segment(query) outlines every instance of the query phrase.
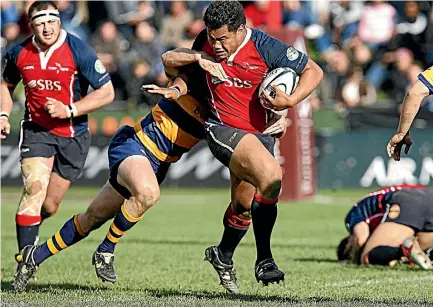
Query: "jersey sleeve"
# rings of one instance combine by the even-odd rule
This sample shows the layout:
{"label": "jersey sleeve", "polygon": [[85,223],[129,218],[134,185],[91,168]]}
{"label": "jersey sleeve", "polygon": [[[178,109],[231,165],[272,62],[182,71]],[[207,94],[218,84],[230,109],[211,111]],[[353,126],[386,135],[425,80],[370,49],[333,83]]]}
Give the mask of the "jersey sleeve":
{"label": "jersey sleeve", "polygon": [[19,53],[22,48],[19,47],[21,46],[15,46],[8,51],[5,56],[5,65],[4,70],[2,76],[3,80],[9,83],[14,85],[18,84],[21,79],[21,75],[17,66],[17,61]]}
{"label": "jersey sleeve", "polygon": [[193,44],[192,49],[198,51],[202,51],[206,41],[207,41],[207,33],[206,29],[203,29],[197,36],[194,41]]}
{"label": "jersey sleeve", "polygon": [[365,220],[365,219],[362,214],[360,209],[356,206],[354,206],[349,212],[346,217],[345,220],[345,225],[347,230],[351,233],[353,232],[353,228],[359,223]]}
{"label": "jersey sleeve", "polygon": [[69,34],[67,35],[71,37],[69,41],[72,52],[74,56],[74,60],[78,70],[80,76],[84,77],[89,83],[92,88],[96,89],[100,88],[111,80],[110,76],[103,64],[99,59],[96,54],[94,50],[88,45],[82,41],[78,38]]}
{"label": "jersey sleeve", "polygon": [[275,38],[258,30],[252,30],[253,32],[251,38],[255,44],[258,51],[270,70],[272,70],[281,67],[288,67],[294,70],[298,75],[302,73],[308,61],[308,56],[300,51],[291,46],[286,44]]}
{"label": "jersey sleeve", "polygon": [[418,76],[419,80],[430,90],[430,94],[433,94],[433,66],[430,67],[430,68],[426,70]]}

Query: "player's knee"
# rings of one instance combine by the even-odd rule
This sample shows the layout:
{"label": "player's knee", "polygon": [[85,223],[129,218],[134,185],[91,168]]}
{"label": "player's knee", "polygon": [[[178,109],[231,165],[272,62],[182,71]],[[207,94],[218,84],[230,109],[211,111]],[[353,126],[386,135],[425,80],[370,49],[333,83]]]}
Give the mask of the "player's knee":
{"label": "player's knee", "polygon": [[262,179],[259,187],[257,187],[261,194],[264,196],[272,198],[277,198],[280,193],[282,181],[282,172],[280,167],[278,167],[278,168],[269,173]]}
{"label": "player's knee", "polygon": [[144,214],[144,212],[155,204],[158,200],[160,196],[160,192],[159,187],[155,186],[148,186],[141,188],[135,196],[134,194],[133,196],[138,207],[137,209]]}
{"label": "player's knee", "polygon": [[60,201],[59,201],[52,199],[46,198],[42,206],[41,211],[41,217],[45,219],[54,216],[57,212],[60,206]]}

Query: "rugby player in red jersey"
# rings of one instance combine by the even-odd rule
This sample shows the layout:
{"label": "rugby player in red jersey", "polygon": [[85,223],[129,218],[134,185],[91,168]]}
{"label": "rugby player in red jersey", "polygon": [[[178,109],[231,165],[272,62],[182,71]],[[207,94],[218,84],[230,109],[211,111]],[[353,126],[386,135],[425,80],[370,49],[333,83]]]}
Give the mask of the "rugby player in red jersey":
{"label": "rugby player in red jersey", "polygon": [[[246,232],[252,219],[257,251],[255,270],[256,279],[266,285],[272,282],[278,282],[284,279],[284,274],[276,265],[271,252],[270,240],[272,231],[277,215],[277,202],[281,187],[282,171],[273,155],[274,137],[263,132],[270,112],[263,107],[259,99],[275,110],[283,110],[295,106],[312,92],[321,81],[323,73],[319,66],[300,51],[260,31],[246,27],[246,20],[242,5],[236,1],[213,1],[205,11],[204,20],[206,27],[196,38],[192,49],[177,49],[163,54],[163,63],[169,67],[177,67],[197,62],[206,72],[206,82],[211,94],[209,101],[211,114],[205,124],[207,142],[214,156],[231,170],[232,202],[228,207],[224,216],[224,232],[219,246],[212,246],[205,250],[205,255],[218,273],[221,283],[227,290],[238,289],[235,271],[232,260],[233,252]],[[274,87],[276,94],[274,99],[266,95],[258,97],[258,89],[267,72],[279,67],[291,67],[300,77],[299,84],[294,92],[289,95]],[[248,206],[243,206],[234,199],[237,192],[248,201]]]}
{"label": "rugby player in red jersey", "polygon": [[[21,253],[22,258],[15,275],[14,290],[23,291],[31,277],[42,263],[60,251],[72,246],[84,239],[90,232],[98,228],[110,219],[115,217],[105,238],[94,253],[92,259],[97,275],[101,280],[114,283],[116,279],[114,267],[114,250],[121,237],[143,217],[145,212],[155,204],[160,194],[159,185],[163,180],[171,164],[177,161],[205,136],[204,121],[207,116],[206,88],[196,81],[204,79],[202,70],[194,68],[187,73],[183,73],[183,79],[190,78],[189,88],[182,78],[175,78],[177,71],[170,70],[173,82],[169,88],[161,88],[155,85],[144,85],[143,90],[160,95],[163,97],[147,116],[133,127],[123,126],[117,132],[110,143],[108,150],[110,176],[108,181],[85,211],[70,218],[60,230],[39,246],[25,246]],[[268,129],[276,134],[283,135],[287,126],[285,118],[276,117],[268,123]]]}
{"label": "rugby player in red jersey", "polygon": [[[56,5],[51,1],[36,1],[28,8],[29,26],[33,34],[22,43],[11,48],[5,56],[6,62],[1,83],[0,138],[4,139],[10,132],[9,117],[13,106],[12,93],[16,85],[22,80],[25,88],[26,97],[25,114],[21,126],[19,146],[24,187],[16,215],[16,226],[18,246],[19,251],[25,246],[34,244],[37,239],[40,224],[43,219],[51,216],[56,212],[63,197],[71,184],[81,173],[90,147],[90,136],[87,123],[87,114],[112,102],[114,98],[114,91],[109,75],[91,47],[76,37],[61,29],[61,23]],[[89,85],[96,90],[87,95]]]}
{"label": "rugby player in red jersey", "polygon": [[346,216],[345,223],[350,235],[342,240],[337,249],[338,259],[360,264],[389,265],[404,257],[426,269],[432,269],[431,261],[423,251],[433,247],[433,191],[418,185],[397,185],[384,188],[369,194],[356,203]]}

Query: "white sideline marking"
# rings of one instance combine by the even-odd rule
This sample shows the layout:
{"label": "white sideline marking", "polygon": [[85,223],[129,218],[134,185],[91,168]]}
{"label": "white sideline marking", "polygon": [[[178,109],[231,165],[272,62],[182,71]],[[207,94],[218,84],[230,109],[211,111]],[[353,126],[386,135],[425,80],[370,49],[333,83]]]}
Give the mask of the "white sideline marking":
{"label": "white sideline marking", "polygon": [[361,284],[366,285],[372,285],[388,283],[410,282],[416,281],[420,281],[433,280],[433,276],[422,276],[422,277],[400,278],[391,278],[393,277],[380,279],[366,280],[351,280],[333,283],[329,283],[325,284],[325,286],[330,287],[341,287],[352,286]]}

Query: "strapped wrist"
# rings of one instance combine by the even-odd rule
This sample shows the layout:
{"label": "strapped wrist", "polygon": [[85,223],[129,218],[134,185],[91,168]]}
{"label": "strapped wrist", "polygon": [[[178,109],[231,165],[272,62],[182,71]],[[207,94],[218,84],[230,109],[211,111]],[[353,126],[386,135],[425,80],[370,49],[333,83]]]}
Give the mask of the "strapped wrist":
{"label": "strapped wrist", "polygon": [[5,119],[9,120],[9,116],[7,112],[0,112],[0,118],[7,118]]}
{"label": "strapped wrist", "polygon": [[181,95],[182,97],[182,93],[180,87],[176,85],[172,86],[171,86],[168,88],[174,89],[177,93],[177,98],[175,99],[178,99]]}

